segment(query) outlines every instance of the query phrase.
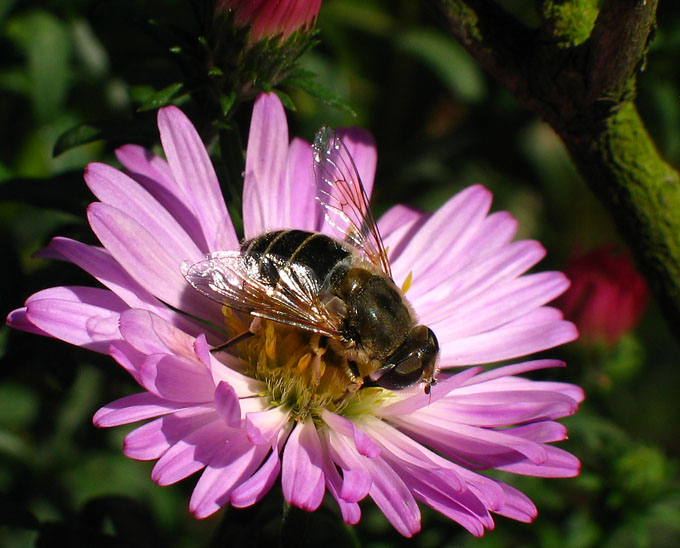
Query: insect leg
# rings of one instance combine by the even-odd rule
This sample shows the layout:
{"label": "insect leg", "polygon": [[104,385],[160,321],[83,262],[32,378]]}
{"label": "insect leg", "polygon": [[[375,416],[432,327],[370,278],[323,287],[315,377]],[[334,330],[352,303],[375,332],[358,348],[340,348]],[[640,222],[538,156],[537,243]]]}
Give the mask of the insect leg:
{"label": "insect leg", "polygon": [[314,334],[311,338],[310,343],[314,356],[312,360],[311,377],[311,381],[313,388],[313,394],[316,390],[320,382],[322,373],[321,357],[326,353],[326,339],[321,340],[321,334]]}
{"label": "insect leg", "polygon": [[348,392],[355,392],[363,385],[364,381],[361,375],[357,366],[356,362],[348,360],[343,361],[343,370],[345,374],[351,382],[347,389]]}
{"label": "insect leg", "polygon": [[247,331],[233,337],[224,343],[215,347],[214,346],[210,351],[212,354],[224,351],[233,346],[255,335],[256,334],[250,331]]}
{"label": "insect leg", "polygon": [[248,330],[233,337],[224,343],[215,347],[210,350],[211,353],[216,353],[221,352],[259,333],[261,326],[261,319],[257,317],[252,320],[252,321]]}

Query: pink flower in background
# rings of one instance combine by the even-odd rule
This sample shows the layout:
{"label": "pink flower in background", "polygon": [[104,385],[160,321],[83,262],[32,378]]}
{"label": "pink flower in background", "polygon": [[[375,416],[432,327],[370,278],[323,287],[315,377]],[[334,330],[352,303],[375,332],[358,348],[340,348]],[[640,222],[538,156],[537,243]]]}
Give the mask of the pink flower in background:
{"label": "pink flower in background", "polygon": [[251,25],[251,41],[255,42],[261,39],[281,35],[283,41],[298,29],[306,30],[312,27],[317,16],[321,5],[321,0],[218,0],[216,7],[217,12],[229,10],[233,10],[236,24],[240,26]]}
{"label": "pink flower in background", "polygon": [[610,244],[593,250],[586,254],[576,256],[571,259],[565,272],[572,282],[571,286],[560,299],[558,304],[567,318],[574,322],[579,329],[581,342],[603,344],[610,347],[615,345],[621,337],[636,326],[645,310],[648,299],[648,290],[644,279],[636,270],[629,255],[625,253],[616,253]]}
{"label": "pink flower in background", "polygon": [[[431,215],[397,204],[377,222],[388,249],[395,282],[402,287],[412,280],[407,296],[421,322],[434,330],[440,343],[440,371],[429,395],[419,386],[393,391],[374,386],[362,387],[338,402],[316,397],[305,376],[310,334],[270,322],[255,336],[228,352],[210,353],[210,349],[247,328],[247,318],[204,297],[185,281],[179,265],[198,262],[211,251],[240,249],[208,154],[187,117],[174,106],[159,110],[158,123],[166,161],[133,144],[116,151],[126,173],[102,164],[90,164],[84,178],[99,201],[90,205],[87,219],[103,247],[96,247],[56,237],[41,255],[73,262],[94,276],[105,288],[55,287],[37,293],[8,317],[9,325],[109,354],[132,375],[143,390],[102,407],[93,419],[100,428],[148,421],[126,436],[123,452],[132,459],[156,460],[151,479],[165,486],[200,472],[189,506],[196,517],[203,519],[228,504],[241,508],[257,503],[279,479],[286,502],[309,511],[317,510],[327,491],[336,501],[345,523],[356,524],[361,516],[359,501],[369,496],[399,532],[408,537],[421,530],[419,502],[429,505],[478,536],[494,526],[493,513],[528,522],[536,516],[535,505],[515,488],[479,472],[490,469],[542,477],[570,477],[579,473],[579,460],[551,443],[566,439],[566,429],[554,420],[573,414],[584,395],[575,385],[522,378],[525,372],[564,365],[554,360],[529,361],[484,371],[479,365],[513,359],[573,340],[577,332],[555,307],[544,306],[568,288],[567,278],[558,272],[524,273],[542,259],[545,250],[535,241],[513,241],[518,222],[506,212],[489,213],[492,193],[480,186],[467,187]],[[285,111],[275,94],[259,96],[252,117],[245,169],[243,219],[246,239],[278,227],[333,233],[318,209],[312,177],[312,148],[304,140],[289,141]],[[354,128],[341,133],[370,196],[376,164],[376,150],[369,134]],[[327,363],[325,376],[338,369]]]}

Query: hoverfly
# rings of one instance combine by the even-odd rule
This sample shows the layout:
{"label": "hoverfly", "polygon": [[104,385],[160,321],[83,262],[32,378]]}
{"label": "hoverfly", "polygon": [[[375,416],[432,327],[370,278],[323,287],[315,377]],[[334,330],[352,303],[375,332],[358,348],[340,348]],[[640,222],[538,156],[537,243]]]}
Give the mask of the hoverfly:
{"label": "hoverfly", "polygon": [[197,290],[217,302],[255,317],[289,325],[318,335],[317,341],[333,349],[345,362],[345,370],[355,390],[366,382],[393,390],[403,389],[424,381],[426,394],[435,382],[436,364],[439,348],[435,334],[428,327],[418,324],[413,310],[392,278],[389,261],[378,228],[369,208],[369,201],[352,158],[341,138],[326,126],[317,133],[313,146],[315,180],[318,200],[328,223],[338,235],[337,239],[321,233],[294,229],[270,231],[243,242],[240,251],[220,251],[209,254],[205,260],[183,268],[184,277]]}

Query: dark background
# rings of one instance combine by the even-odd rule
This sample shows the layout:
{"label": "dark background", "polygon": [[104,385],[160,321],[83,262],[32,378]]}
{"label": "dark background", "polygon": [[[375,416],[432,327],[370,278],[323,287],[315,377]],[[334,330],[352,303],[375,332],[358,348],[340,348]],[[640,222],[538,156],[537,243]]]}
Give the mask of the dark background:
{"label": "dark background", "polygon": [[[343,527],[332,502],[312,516],[292,510],[281,527],[281,503],[276,492],[255,509],[221,512],[201,522],[187,512],[193,477],[173,487],[158,487],[148,478],[152,464],[129,460],[120,453],[126,429],[98,430],[90,422],[97,408],[134,390],[134,383],[112,359],[54,341],[0,327],[0,546],[208,546],[221,535],[220,524],[231,529],[229,546],[266,544],[279,537],[288,545],[506,547],[662,547],[680,545],[680,496],[678,466],[680,450],[680,352],[653,300],[638,327],[607,352],[574,343],[546,354],[569,361],[567,370],[550,372],[551,378],[581,384],[589,396],[577,415],[567,420],[571,439],[562,445],[584,461],[580,478],[564,480],[512,477],[507,480],[531,496],[540,510],[537,520],[528,526],[498,517],[496,530],[477,540],[437,513],[423,507],[423,531],[412,540],[401,539],[371,502],[363,503],[364,517],[356,528]],[[380,157],[373,203],[377,215],[398,201],[433,210],[463,187],[480,182],[494,191],[494,210],[507,209],[520,220],[520,238],[538,238],[549,251],[540,268],[564,268],[572,253],[609,243],[623,247],[607,214],[592,197],[551,129],[521,107],[439,28],[436,16],[423,4],[409,0],[393,1],[325,0],[317,24],[321,43],[301,58],[302,67],[317,73],[319,81],[349,103],[357,115],[327,106],[304,91],[283,86],[298,110],[288,113],[291,134],[311,140],[320,125],[359,125],[374,132]],[[117,165],[112,151],[125,141],[158,147],[154,111],[137,111],[152,94],[182,77],[174,61],[142,21],[150,17],[191,34],[200,28],[187,1],[4,0],[0,5],[0,238],[4,276],[0,297],[2,314],[21,306],[27,296],[45,287],[94,283],[74,266],[30,258],[56,234],[94,243],[83,212],[91,197],[82,180],[83,168],[93,160]],[[639,82],[637,105],[660,151],[673,166],[680,167],[680,9],[678,2],[661,0],[656,35]],[[100,122],[111,128],[106,139],[73,148],[55,157],[52,152],[59,135],[83,122]],[[500,2],[530,24],[535,19],[532,0]],[[243,137],[247,135],[250,105],[244,105],[235,117]],[[196,105],[177,103],[193,117]]]}

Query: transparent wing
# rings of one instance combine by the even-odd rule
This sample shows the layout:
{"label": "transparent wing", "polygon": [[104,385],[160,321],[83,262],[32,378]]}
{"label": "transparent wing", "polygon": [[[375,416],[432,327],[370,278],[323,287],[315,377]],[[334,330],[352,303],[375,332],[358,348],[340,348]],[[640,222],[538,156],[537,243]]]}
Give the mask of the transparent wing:
{"label": "transparent wing", "polygon": [[342,318],[328,310],[319,297],[319,282],[313,271],[304,265],[289,263],[286,259],[273,255],[245,254],[235,251],[218,251],[207,256],[205,260],[192,264],[182,264],[182,272],[186,280],[197,290],[217,302],[249,314],[325,335],[335,339],[339,338]]}
{"label": "transparent wing", "polygon": [[370,210],[369,201],[355,165],[350,154],[340,137],[328,127],[323,127],[318,131],[313,145],[315,178],[319,194],[318,199],[324,210],[327,222],[337,231],[340,237],[362,252],[369,261],[391,278],[391,269],[378,228]]}

